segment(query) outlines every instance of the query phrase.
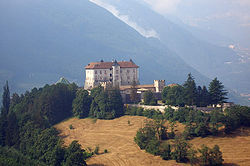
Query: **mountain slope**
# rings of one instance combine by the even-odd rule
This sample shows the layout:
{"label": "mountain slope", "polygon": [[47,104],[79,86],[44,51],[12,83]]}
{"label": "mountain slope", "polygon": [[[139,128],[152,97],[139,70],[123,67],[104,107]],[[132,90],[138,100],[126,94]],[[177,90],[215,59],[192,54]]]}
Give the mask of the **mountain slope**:
{"label": "mountain slope", "polygon": [[131,57],[140,67],[140,77],[141,83],[150,83],[155,79],[166,79],[167,83],[181,83],[186,79],[186,75],[190,72],[197,78],[197,81],[203,83],[209,80],[191,67],[157,40],[152,38],[146,39],[133,29],[116,18],[111,14],[105,10],[85,0],[77,0],[73,1],[65,0],[54,0],[50,1],[42,0],[24,0],[21,2],[17,0],[8,1],[2,0],[0,4],[0,54],[1,58],[0,67],[1,86],[5,80],[9,80],[13,91],[23,92],[28,89],[34,86],[40,86],[46,83],[54,83],[59,77],[63,76],[82,85],[84,81],[84,66],[92,61],[98,61],[102,59],[109,61],[115,58],[118,60],[129,60]]}
{"label": "mountain slope", "polygon": [[[205,75],[212,79],[216,77],[224,83],[226,87],[227,87],[238,93],[250,93],[250,89],[249,85],[250,77],[246,77],[250,72],[250,65],[240,56],[243,56],[234,50],[236,49],[230,49],[217,44],[225,39],[224,38],[212,43],[202,40],[210,34],[202,34],[208,32],[204,31],[199,31],[193,28],[191,29],[179,21],[177,20],[173,23],[174,17],[172,16],[163,17],[151,10],[143,1],[133,0],[122,0],[118,1],[114,0],[90,0],[105,8],[122,20],[133,27],[138,31],[143,34],[145,31],[152,32],[152,36],[159,38],[161,42],[171,50],[175,52],[188,64]],[[215,37],[211,35],[211,39],[218,39],[220,36]],[[250,103],[250,101],[246,102]]]}

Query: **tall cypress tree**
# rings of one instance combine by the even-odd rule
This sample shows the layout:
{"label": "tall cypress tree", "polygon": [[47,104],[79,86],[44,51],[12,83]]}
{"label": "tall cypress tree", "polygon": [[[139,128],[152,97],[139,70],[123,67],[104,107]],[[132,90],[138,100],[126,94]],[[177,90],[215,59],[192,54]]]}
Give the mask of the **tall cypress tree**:
{"label": "tall cypress tree", "polygon": [[7,115],[9,111],[10,103],[10,94],[8,85],[8,81],[6,81],[6,84],[3,89],[4,89],[4,91],[2,97],[2,104],[0,120],[0,145],[4,146],[5,144],[6,137],[7,121]]}
{"label": "tall cypress tree", "polygon": [[4,89],[3,95],[2,98],[2,108],[1,113],[7,115],[9,111],[10,103],[10,93],[8,83],[8,81],[6,81],[6,83],[3,89]]}

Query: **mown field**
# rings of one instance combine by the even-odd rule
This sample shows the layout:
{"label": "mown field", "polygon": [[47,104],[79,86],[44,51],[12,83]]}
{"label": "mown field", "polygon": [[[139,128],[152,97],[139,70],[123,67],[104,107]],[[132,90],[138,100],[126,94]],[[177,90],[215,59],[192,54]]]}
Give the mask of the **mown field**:
{"label": "mown field", "polygon": [[[97,165],[118,166],[138,165],[139,166],[148,166],[155,165],[153,166],[174,165],[188,165],[177,163],[173,160],[169,161],[164,161],[158,156],[154,156],[143,151],[134,143],[134,137],[138,129],[142,127],[146,118],[137,116],[125,116],[112,120],[105,120],[83,119],[72,118],[66,121],[60,123],[55,126],[60,132],[60,136],[64,139],[65,145],[69,145],[74,140],[78,140],[83,148],[91,147],[93,150],[96,146],[100,146],[100,155],[97,155],[87,160],[87,164],[93,166]],[[211,137],[203,138],[196,138],[190,141],[195,147],[200,147],[200,145],[205,144],[211,146],[218,144],[221,148],[226,165],[250,165],[250,128],[246,128],[237,131],[236,133],[226,136]],[[177,132],[183,130],[183,125],[177,123]],[[104,149],[108,149],[108,153],[103,153]],[[68,128],[72,124],[73,129]]]}

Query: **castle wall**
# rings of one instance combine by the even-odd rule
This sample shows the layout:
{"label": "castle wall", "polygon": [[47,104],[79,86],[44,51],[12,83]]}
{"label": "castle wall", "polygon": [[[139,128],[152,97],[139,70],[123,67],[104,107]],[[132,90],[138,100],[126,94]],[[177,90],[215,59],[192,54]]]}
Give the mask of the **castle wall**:
{"label": "castle wall", "polygon": [[139,72],[137,68],[120,68],[120,66],[112,66],[112,68],[110,69],[86,69],[86,76],[84,88],[86,89],[90,89],[97,86],[102,82],[106,82],[110,81],[113,82],[113,86],[129,85],[133,85],[132,84],[135,79],[137,85],[138,83],[139,85]]}

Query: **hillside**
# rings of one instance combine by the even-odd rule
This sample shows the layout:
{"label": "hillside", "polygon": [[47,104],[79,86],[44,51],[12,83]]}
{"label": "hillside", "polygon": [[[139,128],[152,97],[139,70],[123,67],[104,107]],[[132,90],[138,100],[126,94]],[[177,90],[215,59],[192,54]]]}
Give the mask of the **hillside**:
{"label": "hillside", "polygon": [[195,147],[199,147],[203,144],[207,145],[211,147],[217,144],[220,148],[223,153],[223,157],[224,161],[227,165],[238,165],[245,166],[250,165],[250,128],[241,128],[236,131],[232,134],[225,136],[214,137],[198,138],[193,139],[191,142],[194,146]]}
{"label": "hillside", "polygon": [[[144,166],[157,165],[159,166],[176,164],[176,161],[166,161],[162,160],[159,156],[154,156],[147,153],[139,148],[134,142],[134,137],[137,131],[144,123],[145,117],[128,116],[124,116],[113,120],[97,120],[96,122],[91,119],[79,119],[73,118],[61,123],[57,124],[55,127],[61,132],[60,135],[64,140],[66,145],[69,145],[70,142],[77,139],[84,148],[91,147],[93,150],[95,146],[99,145],[100,149],[100,153],[107,149],[108,153],[95,156],[86,161],[88,165],[100,165],[115,166],[119,165],[124,166],[131,165]],[[72,124],[74,129],[70,130],[68,126]],[[128,125],[128,120],[130,121],[130,125]],[[183,164],[178,164],[179,165],[185,165]]]}
{"label": "hillside", "polygon": [[[164,161],[159,156],[157,157],[143,151],[135,144],[133,139],[137,131],[143,124],[145,117],[133,116],[124,116],[120,118],[112,120],[99,120],[95,121],[91,119],[79,119],[73,118],[60,123],[55,126],[60,132],[60,135],[68,146],[72,140],[78,140],[79,142],[84,148],[89,147],[93,148],[98,145],[100,146],[100,150],[102,153],[104,149],[108,149],[109,153],[99,155],[91,158],[86,162],[90,165],[163,165],[171,165],[175,164],[175,161]],[[217,144],[219,145],[223,153],[224,162],[228,165],[249,165],[250,163],[249,153],[250,149],[250,128],[245,128],[245,129],[236,131],[234,134],[226,136],[201,138],[194,138],[191,142],[196,148],[203,144],[210,146]],[[180,131],[183,130],[183,126],[179,125],[177,129]],[[68,125],[72,125],[75,129],[70,130]],[[128,125],[128,120],[130,121],[131,125]],[[183,164],[177,164],[178,165],[185,165]]]}

